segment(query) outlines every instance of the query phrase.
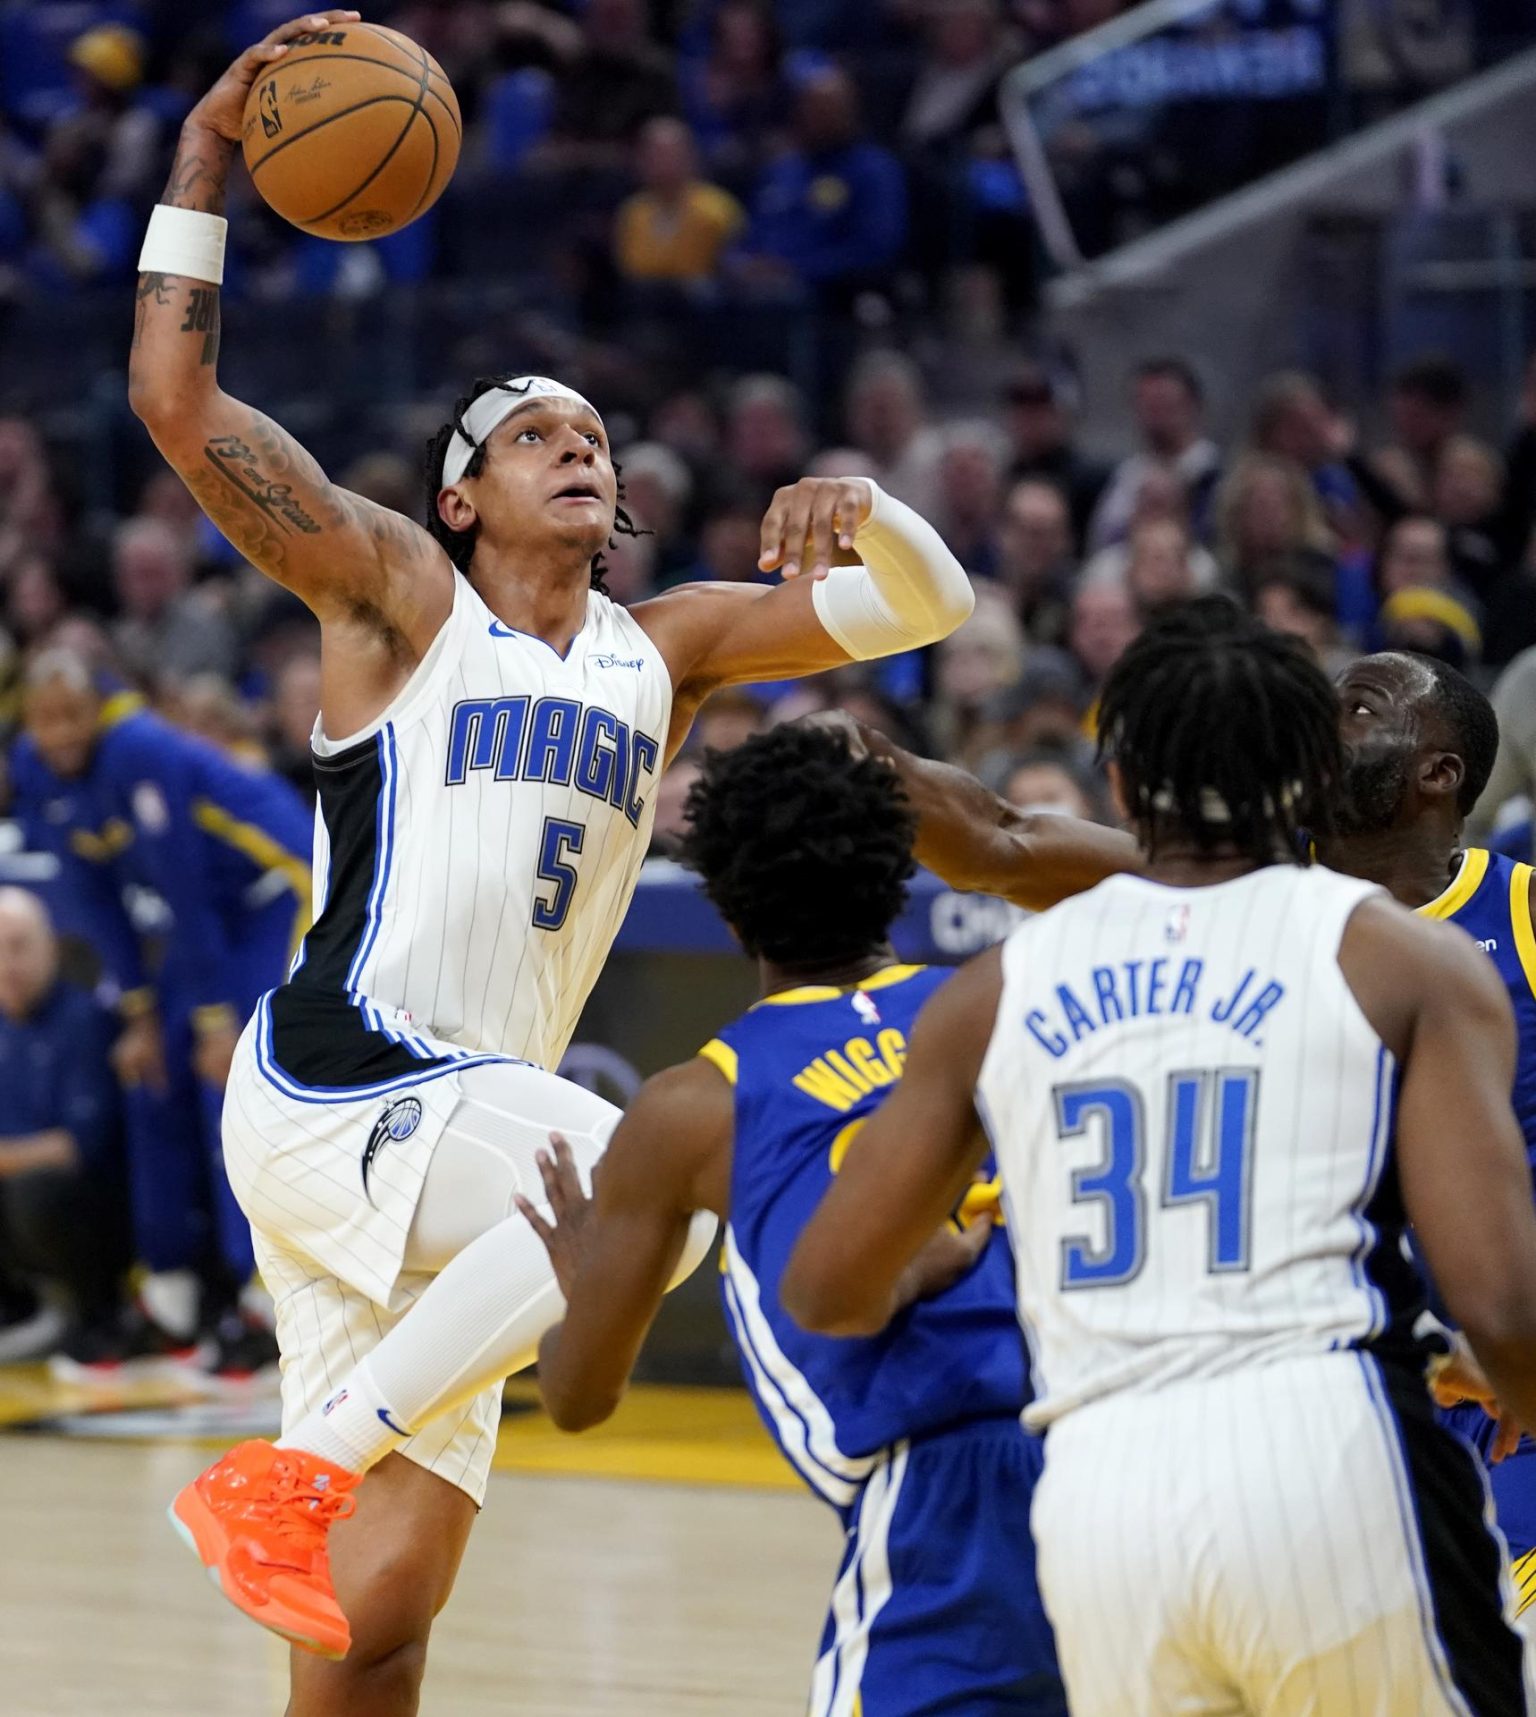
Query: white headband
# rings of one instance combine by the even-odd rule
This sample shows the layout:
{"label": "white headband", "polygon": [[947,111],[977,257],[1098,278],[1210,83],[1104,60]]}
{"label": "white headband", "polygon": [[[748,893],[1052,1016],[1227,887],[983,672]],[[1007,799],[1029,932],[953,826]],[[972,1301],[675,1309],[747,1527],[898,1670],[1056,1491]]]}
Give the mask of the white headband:
{"label": "white headband", "polygon": [[463,415],[463,426],[472,440],[456,428],[444,455],[440,487],[445,488],[457,483],[463,476],[475,452],[506,417],[533,398],[562,398],[570,400],[592,412],[601,421],[601,416],[584,396],[561,382],[543,376],[524,376],[501,384],[479,396]]}

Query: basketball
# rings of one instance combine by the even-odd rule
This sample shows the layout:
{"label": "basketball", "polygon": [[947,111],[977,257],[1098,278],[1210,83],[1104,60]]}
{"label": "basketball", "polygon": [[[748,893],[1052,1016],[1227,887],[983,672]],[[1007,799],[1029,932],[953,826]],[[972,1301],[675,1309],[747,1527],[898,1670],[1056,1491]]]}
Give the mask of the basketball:
{"label": "basketball", "polygon": [[373,240],[405,227],[434,204],[454,171],[461,146],[459,103],[445,74],[429,54],[399,31],[359,21],[294,37],[287,54],[259,75],[246,103],[242,137],[244,158],[258,191],[276,212],[305,232],[341,241]]}

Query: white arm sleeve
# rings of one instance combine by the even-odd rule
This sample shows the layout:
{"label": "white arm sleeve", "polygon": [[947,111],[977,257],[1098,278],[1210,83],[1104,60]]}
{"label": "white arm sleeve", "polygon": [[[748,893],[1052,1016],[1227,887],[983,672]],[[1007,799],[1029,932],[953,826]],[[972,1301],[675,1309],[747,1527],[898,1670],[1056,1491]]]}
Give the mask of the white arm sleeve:
{"label": "white arm sleeve", "polygon": [[873,501],[870,517],[857,531],[854,544],[865,564],[835,568],[813,587],[814,610],[828,634],[855,660],[867,660],[891,655],[940,640],[955,630],[973,611],[975,598],[967,575],[934,528],[910,508],[872,483]]}

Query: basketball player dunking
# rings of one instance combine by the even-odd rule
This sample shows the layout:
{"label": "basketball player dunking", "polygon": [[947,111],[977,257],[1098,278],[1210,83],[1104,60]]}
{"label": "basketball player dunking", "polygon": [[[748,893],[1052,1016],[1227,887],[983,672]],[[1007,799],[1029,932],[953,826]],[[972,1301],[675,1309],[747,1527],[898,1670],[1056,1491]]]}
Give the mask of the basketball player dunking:
{"label": "basketball player dunking", "polygon": [[1514,1417],[1536,1423],[1536,1225],[1520,1131],[1510,1101],[1516,1032],[1499,978],[1466,936],[1407,912],[1372,884],[1297,862],[1301,828],[1325,834],[1344,763],[1334,691],[1301,647],[1209,598],[1150,626],[1111,673],[1101,707],[1113,784],[1139,838],[1145,875],[1118,875],[1022,924],[935,995],[916,1023],[904,1077],[856,1140],[781,1278],[781,1301],[807,1328],[835,1334],[881,1326],[897,1281],[990,1147],[998,1159],[1037,1394],[1025,1422],[1050,1432],[1032,1519],[1039,1573],[1074,1717],[1121,1717],[1132,1711],[1349,1717],[1514,1717],[1536,1710],[1503,1556],[1474,1451],[1436,1421],[1426,1386],[1425,1287],[1402,1242],[1410,1220],[1443,1296]]}
{"label": "basketball player dunking", "polygon": [[[648,843],[656,780],[714,687],[808,673],[933,641],[954,628],[973,605],[965,574],[926,523],[863,480],[806,480],[778,493],[763,524],[762,567],[785,574],[781,585],[688,586],[626,612],[601,593],[599,557],[617,521],[617,480],[601,417],[571,388],[538,376],[478,385],[434,442],[429,529],[337,489],[290,435],[218,388],[212,337],[226,178],[249,85],[292,36],[357,15],[333,12],[297,20],[242,56],[187,119],[169,186],[146,239],[131,367],[132,405],[210,517],[249,559],[308,603],[322,625],[322,714],[315,735],[318,917],[287,984],[264,1000],[238,1048],[225,1107],[225,1158],[275,1301],[285,1366],[283,1439],[243,1444],[175,1499],[176,1521],[233,1603],[310,1651],[294,1655],[292,1717],[415,1712],[431,1619],[446,1600],[490,1466],[502,1379],[528,1360],[562,1304],[540,1240],[515,1209],[518,1192],[543,1198],[534,1155],[558,1127],[589,1169],[618,1111],[553,1074],[627,906]],[[700,1256],[708,1230],[694,1234],[679,1271]]]}

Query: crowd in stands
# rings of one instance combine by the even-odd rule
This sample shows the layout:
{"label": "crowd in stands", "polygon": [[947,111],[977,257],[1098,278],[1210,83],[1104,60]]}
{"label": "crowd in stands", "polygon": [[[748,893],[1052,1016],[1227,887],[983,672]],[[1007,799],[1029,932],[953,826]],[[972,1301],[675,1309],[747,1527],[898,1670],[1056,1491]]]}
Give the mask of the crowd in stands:
{"label": "crowd in stands", "polygon": [[[1443,657],[1495,692],[1507,742],[1476,827],[1529,858],[1536,734],[1536,363],[1512,423],[1474,422],[1469,382],[1453,358],[1428,353],[1396,371],[1382,399],[1350,404],[1386,432],[1366,439],[1316,376],[1276,373],[1254,391],[1236,437],[1211,432],[1200,357],[1150,354],[1127,378],[1120,458],[1082,441],[1070,363],[1026,358],[1030,251],[995,108],[999,76],[1021,56],[1112,16],[1114,0],[585,0],[580,7],[416,1],[387,13],[449,69],[471,124],[466,183],[512,174],[571,210],[556,226],[580,327],[606,331],[607,347],[534,338],[524,322],[484,367],[575,368],[610,420],[635,534],[617,535],[607,558],[611,593],[629,603],[687,580],[758,581],[758,523],[775,487],[804,473],[868,475],[932,520],[977,583],[975,616],[935,649],[797,684],[740,688],[714,698],[659,790],[656,851],[671,851],[698,752],[821,708],[843,707],[913,748],[959,762],[1019,806],[1106,821],[1112,814],[1094,757],[1095,703],[1107,673],[1152,612],[1199,591],[1224,590],[1337,667],[1361,649],[1404,647]],[[0,1358],[60,1343],[75,1376],[128,1359],[195,1351],[209,1377],[239,1378],[271,1357],[237,1290],[249,1265],[210,1179],[219,1087],[237,1023],[306,899],[302,825],[320,680],[317,631],[304,608],[241,561],[140,437],[117,464],[113,495],[82,489],[80,434],[0,373],[0,803],[14,818],[0,861],[0,1159]],[[8,302],[115,286],[126,339],[134,254],[181,114],[236,47],[289,11],[259,0],[213,9],[186,3],[69,6],[73,34],[50,35],[49,8],[0,5],[0,352]],[[232,301],[354,291],[455,271],[445,220],[376,247],[332,247],[288,233],[247,194],[233,207]],[[333,440],[324,399],[295,393],[298,431],[349,489],[419,518],[429,503],[416,448],[474,372],[445,367],[422,398]],[[809,305],[822,357],[809,371],[729,350],[691,367],[665,341],[680,317],[730,294]],[[189,1217],[166,1229],[163,1167],[143,1186],[145,1151],[165,1162],[171,1114],[200,1116],[201,1138],[178,1146]],[[898,277],[924,283],[956,313],[916,332],[867,312]],[[91,865],[112,882],[137,828],[135,896],[82,909]],[[149,1262],[144,1317],[113,1302],[128,1258]],[[186,929],[199,912],[228,942],[224,989],[207,977],[209,942]]]}

